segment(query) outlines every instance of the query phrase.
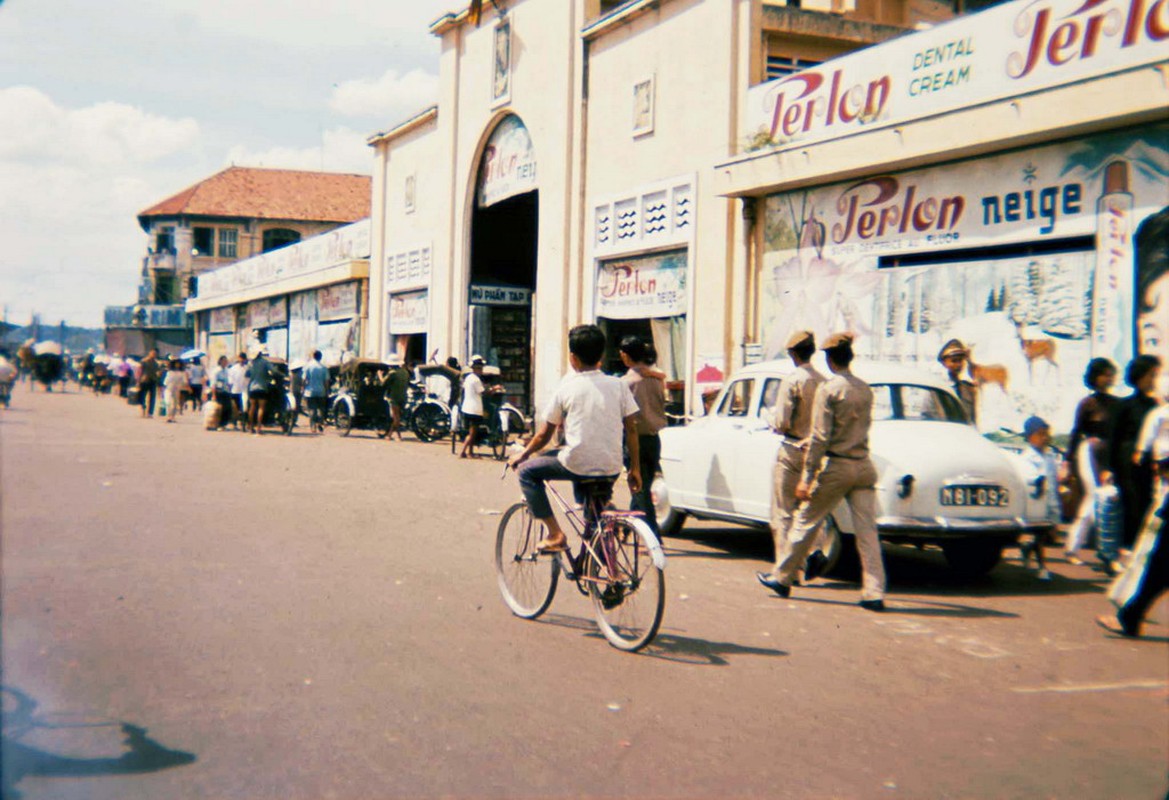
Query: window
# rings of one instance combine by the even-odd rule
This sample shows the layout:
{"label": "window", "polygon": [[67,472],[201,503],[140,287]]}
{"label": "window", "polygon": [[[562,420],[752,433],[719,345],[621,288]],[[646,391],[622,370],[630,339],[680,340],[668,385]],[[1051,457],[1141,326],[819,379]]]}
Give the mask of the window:
{"label": "window", "polygon": [[158,274],[155,279],[154,304],[167,305],[176,302],[175,293],[175,279],[173,275],[167,274]]}
{"label": "window", "polygon": [[301,239],[300,233],[290,229],[275,228],[266,230],[262,233],[262,252],[268,252],[292,244],[298,243]]}
{"label": "window", "polygon": [[174,230],[173,226],[166,226],[159,229],[156,234],[155,253],[160,254],[174,254]]}
{"label": "window", "polygon": [[896,420],[952,422],[959,423],[967,422],[965,414],[957,399],[945,392],[936,388],[912,385],[885,385],[873,384],[871,387],[874,393],[872,416],[873,421]]}
{"label": "window", "polygon": [[772,80],[799,72],[819,65],[823,61],[769,54],[766,59],[766,73],[765,80]]}
{"label": "window", "polygon": [[742,379],[731,384],[725,394],[717,412],[719,416],[742,417],[748,414],[754,383],[754,379]]}
{"label": "window", "polygon": [[220,228],[218,231],[218,256],[222,258],[237,258],[237,253],[238,232],[236,229]]}
{"label": "window", "polygon": [[194,251],[193,255],[200,256],[209,256],[213,254],[214,229],[205,227],[194,227],[192,230],[192,247]]}

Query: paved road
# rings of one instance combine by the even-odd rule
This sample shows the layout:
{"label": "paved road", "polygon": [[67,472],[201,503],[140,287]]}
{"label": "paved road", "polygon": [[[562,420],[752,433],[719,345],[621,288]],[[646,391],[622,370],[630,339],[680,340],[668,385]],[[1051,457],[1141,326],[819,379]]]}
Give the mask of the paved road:
{"label": "paved road", "polygon": [[1157,606],[1147,642],[1108,638],[1091,621],[1108,606],[1096,572],[1055,562],[1056,580],[1044,585],[1010,561],[980,583],[957,583],[936,554],[888,550],[892,612],[878,616],[858,609],[856,586],[825,581],[782,600],[762,592],[751,576],[769,555],[767,536],[734,528],[689,528],[669,541],[667,620],[656,644],[639,656],[620,653],[598,638],[587,602],[565,586],[542,622],[511,618],[498,598],[489,556],[498,515],[519,493],[493,461],[456,462],[442,446],[384,442],[368,436],[254,436],[203,432],[192,413],[173,426],[145,419],[115,398],[18,392],[11,410],[0,414],[3,570],[4,797],[54,798],[720,797],[839,798],[1155,798],[1166,790],[1169,607]]}

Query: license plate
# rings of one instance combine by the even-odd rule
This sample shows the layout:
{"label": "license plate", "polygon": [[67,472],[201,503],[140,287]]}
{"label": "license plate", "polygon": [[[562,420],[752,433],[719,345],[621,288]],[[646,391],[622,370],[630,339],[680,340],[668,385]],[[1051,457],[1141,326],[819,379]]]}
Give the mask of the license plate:
{"label": "license plate", "polygon": [[1009,505],[1009,493],[1007,489],[995,486],[957,486],[941,488],[940,493],[940,505],[945,506],[982,507],[1004,507]]}

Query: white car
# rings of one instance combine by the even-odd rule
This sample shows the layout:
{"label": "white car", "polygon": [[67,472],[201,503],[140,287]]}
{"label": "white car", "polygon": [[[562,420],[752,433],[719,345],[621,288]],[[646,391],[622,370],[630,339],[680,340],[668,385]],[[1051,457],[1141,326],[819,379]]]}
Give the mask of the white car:
{"label": "white car", "polygon": [[[940,378],[924,371],[896,365],[854,362],[853,372],[871,385],[874,395],[870,449],[880,477],[877,489],[877,526],[883,542],[940,545],[951,567],[967,576],[985,574],[998,563],[1003,549],[1021,534],[1044,532],[1052,527],[1044,519],[1046,487],[1041,477],[1027,474],[1024,461],[986,440],[966,417],[957,398]],[[769,524],[775,464],[781,437],[771,428],[771,414],[780,379],[793,368],[789,360],[760,363],[744,368],[724,387],[708,415],[685,426],[662,430],[662,477],[654,486],[662,532],[676,533],[686,516],[764,526]],[[852,541],[853,525],[846,503],[839,504],[821,534],[819,547],[833,564]]]}

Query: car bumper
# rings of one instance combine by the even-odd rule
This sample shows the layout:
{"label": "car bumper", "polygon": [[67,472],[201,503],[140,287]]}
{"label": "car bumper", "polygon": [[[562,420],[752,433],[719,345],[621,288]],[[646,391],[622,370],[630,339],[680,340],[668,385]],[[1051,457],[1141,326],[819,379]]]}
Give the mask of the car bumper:
{"label": "car bumper", "polygon": [[1050,522],[1020,519],[967,519],[936,517],[909,517],[887,516],[877,518],[878,534],[885,537],[896,537],[908,539],[950,539],[980,537],[992,537],[1011,538],[1024,534],[1048,533],[1054,527]]}

